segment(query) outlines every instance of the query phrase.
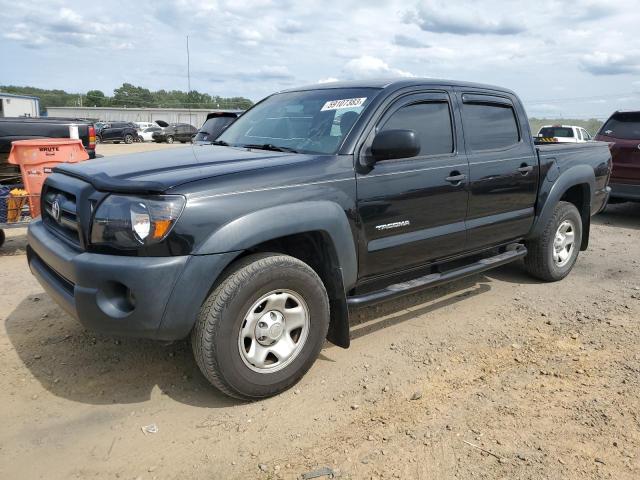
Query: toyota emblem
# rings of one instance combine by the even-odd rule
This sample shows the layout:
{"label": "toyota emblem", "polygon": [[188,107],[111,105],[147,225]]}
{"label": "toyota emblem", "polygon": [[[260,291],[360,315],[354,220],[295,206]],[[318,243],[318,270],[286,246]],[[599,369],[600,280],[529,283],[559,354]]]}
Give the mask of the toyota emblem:
{"label": "toyota emblem", "polygon": [[52,202],[51,209],[51,214],[55,221],[58,222],[60,221],[60,214],[61,216],[60,205],[58,199],[56,199]]}

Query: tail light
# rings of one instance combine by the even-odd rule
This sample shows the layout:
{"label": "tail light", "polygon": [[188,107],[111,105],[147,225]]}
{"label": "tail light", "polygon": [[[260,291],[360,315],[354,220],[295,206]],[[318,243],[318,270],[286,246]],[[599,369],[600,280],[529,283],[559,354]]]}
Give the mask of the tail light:
{"label": "tail light", "polygon": [[89,134],[89,143],[88,148],[91,149],[95,149],[96,145],[96,133],[94,125],[90,125],[88,130]]}

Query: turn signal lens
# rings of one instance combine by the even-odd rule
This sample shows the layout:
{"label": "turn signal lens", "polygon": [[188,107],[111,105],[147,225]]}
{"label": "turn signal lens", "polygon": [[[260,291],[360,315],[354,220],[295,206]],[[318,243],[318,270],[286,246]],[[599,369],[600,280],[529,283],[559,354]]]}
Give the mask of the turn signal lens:
{"label": "turn signal lens", "polygon": [[184,197],[177,195],[170,195],[143,197],[139,197],[116,195],[110,195],[100,203],[95,213],[91,229],[91,244],[96,245],[109,245],[116,248],[130,249],[159,243],[167,237],[182,212],[186,201]]}

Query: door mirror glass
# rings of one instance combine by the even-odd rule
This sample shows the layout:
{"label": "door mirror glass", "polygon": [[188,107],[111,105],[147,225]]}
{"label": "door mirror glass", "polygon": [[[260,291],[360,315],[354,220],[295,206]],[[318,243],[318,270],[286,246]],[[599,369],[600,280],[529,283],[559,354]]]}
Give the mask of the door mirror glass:
{"label": "door mirror glass", "polygon": [[376,134],[371,147],[372,161],[370,165],[378,161],[403,158],[410,158],[416,156],[420,151],[420,143],[414,130],[395,129],[382,131]]}

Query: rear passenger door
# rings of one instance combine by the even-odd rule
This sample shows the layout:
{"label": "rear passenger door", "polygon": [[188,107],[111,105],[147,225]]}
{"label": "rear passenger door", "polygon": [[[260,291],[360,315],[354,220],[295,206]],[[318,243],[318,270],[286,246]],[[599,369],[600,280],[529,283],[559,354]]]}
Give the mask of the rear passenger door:
{"label": "rear passenger door", "polygon": [[520,238],[527,234],[533,222],[539,174],[537,155],[529,138],[530,132],[528,125],[522,125],[519,119],[527,117],[515,98],[505,94],[491,95],[461,90],[457,95],[461,109],[466,151],[469,162],[469,204],[466,222],[468,235],[467,250],[477,249]]}
{"label": "rear passenger door", "polygon": [[449,94],[444,92],[404,95],[390,105],[376,121],[372,130],[368,134],[359,155],[369,155],[371,144],[376,133],[393,129],[409,129],[415,131],[422,148],[416,157],[379,161],[371,170],[363,169],[357,172],[358,212],[361,220],[363,233],[360,237],[360,272],[363,277],[382,275],[424,264],[436,259],[451,256],[464,250],[466,237],[464,222],[467,209],[467,186],[468,166],[464,153],[458,154],[458,145],[462,138]]}

